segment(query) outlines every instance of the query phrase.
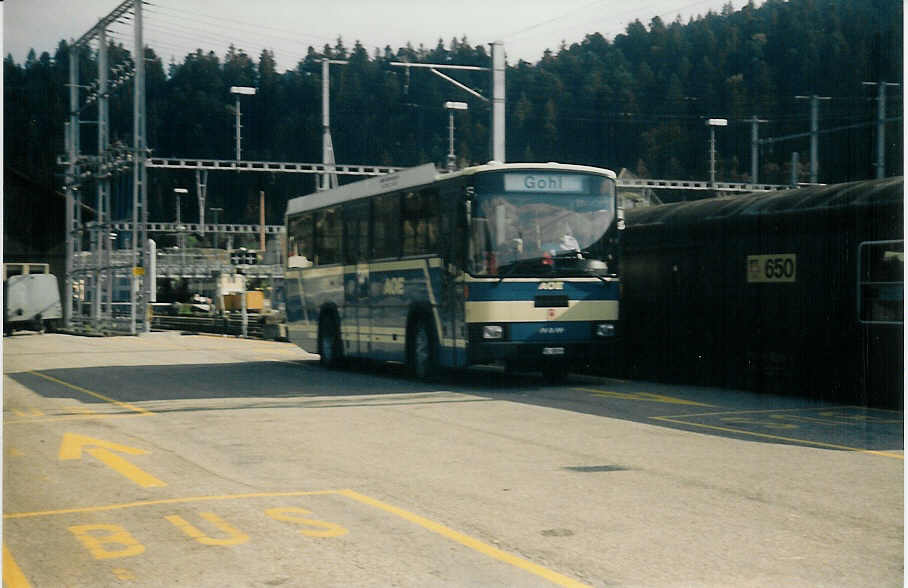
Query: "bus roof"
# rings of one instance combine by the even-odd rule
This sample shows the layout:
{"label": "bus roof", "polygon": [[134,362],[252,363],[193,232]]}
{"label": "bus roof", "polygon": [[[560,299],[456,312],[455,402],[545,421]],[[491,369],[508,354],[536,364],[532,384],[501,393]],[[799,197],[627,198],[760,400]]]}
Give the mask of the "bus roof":
{"label": "bus roof", "polygon": [[438,171],[433,163],[429,163],[392,173],[355,182],[333,189],[309,194],[289,199],[287,207],[287,215],[303,212],[388,192],[425,185],[441,180],[445,180],[492,171],[538,170],[543,171],[570,171],[594,174],[616,179],[616,174],[611,170],[589,166],[550,162],[546,163],[506,163],[490,162],[486,164],[466,168],[453,172]]}

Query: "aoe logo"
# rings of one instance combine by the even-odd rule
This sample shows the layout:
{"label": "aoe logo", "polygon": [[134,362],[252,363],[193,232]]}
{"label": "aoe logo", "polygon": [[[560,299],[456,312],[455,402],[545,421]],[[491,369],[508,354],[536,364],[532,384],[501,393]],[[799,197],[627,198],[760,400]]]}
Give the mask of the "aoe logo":
{"label": "aoe logo", "polygon": [[541,282],[538,287],[538,290],[563,290],[564,286],[563,282],[551,281],[553,282]]}
{"label": "aoe logo", "polygon": [[385,280],[383,287],[383,295],[399,296],[404,294],[404,287],[405,281],[403,277],[393,277]]}

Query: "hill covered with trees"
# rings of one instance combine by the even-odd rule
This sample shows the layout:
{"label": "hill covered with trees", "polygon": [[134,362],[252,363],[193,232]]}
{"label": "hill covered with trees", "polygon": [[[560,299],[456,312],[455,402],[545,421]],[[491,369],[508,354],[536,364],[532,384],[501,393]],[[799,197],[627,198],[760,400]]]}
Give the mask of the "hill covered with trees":
{"label": "hill covered with trees", "polygon": [[[596,32],[541,56],[537,62],[507,64],[507,161],[555,161],[628,169],[643,177],[702,180],[708,177],[707,118],[728,118],[729,126],[718,131],[718,179],[746,182],[750,173],[751,117],[765,118],[760,137],[780,137],[809,131],[810,104],[794,97],[814,94],[831,98],[820,104],[820,156],[820,182],[829,183],[874,177],[876,89],[861,82],[903,82],[902,2],[893,0],[770,0],[735,11],[731,7],[684,22],[634,22],[611,41]],[[146,48],[148,143],[156,156],[226,159],[234,158],[234,115],[230,85],[255,86],[258,94],[242,99],[244,160],[318,162],[321,158],[321,58],[349,59],[349,65],[331,67],[332,134],[337,163],[408,166],[432,161],[442,166],[447,152],[447,114],[441,105],[448,99],[469,102],[469,111],[457,115],[456,150],[462,165],[489,160],[489,106],[424,70],[390,67],[392,61],[489,66],[488,49],[464,38],[438,42],[435,48],[366,49],[359,42],[348,48],[340,37],[334,46],[313,49],[293,69],[280,73],[269,50],[254,57],[233,46],[223,57],[202,48],[166,66],[152,48]],[[55,161],[63,152],[64,123],[67,118],[69,47],[62,40],[54,54],[30,54],[23,65],[4,60],[5,250],[49,248],[63,240],[62,170]],[[281,223],[286,199],[315,189],[311,176],[212,173],[209,178],[208,206],[225,208],[221,222],[255,222],[258,190],[267,192],[269,223]],[[808,138],[781,141],[760,150],[760,182],[788,183],[792,150],[801,152],[800,181],[808,180]],[[192,175],[151,170],[149,188],[150,220],[168,220],[174,217],[173,186],[194,186]],[[132,90],[128,83],[111,95],[111,140],[132,144]],[[887,175],[902,175],[902,122],[887,124]],[[487,96],[491,93],[488,73],[460,71],[453,76]],[[82,82],[96,78],[95,54],[85,47],[78,54]],[[902,88],[889,88],[888,117],[902,116]],[[88,124],[82,131],[82,153],[94,153],[97,131]],[[110,65],[130,61],[129,49],[111,45]],[[196,218],[194,202],[185,202],[183,218]],[[82,116],[94,118],[92,106]]]}

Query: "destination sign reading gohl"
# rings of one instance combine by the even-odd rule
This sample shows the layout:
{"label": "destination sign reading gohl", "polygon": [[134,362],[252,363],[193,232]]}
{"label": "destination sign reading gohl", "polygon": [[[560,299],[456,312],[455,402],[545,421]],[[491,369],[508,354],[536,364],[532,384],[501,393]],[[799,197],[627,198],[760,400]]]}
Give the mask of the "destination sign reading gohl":
{"label": "destination sign reading gohl", "polygon": [[557,193],[585,193],[585,188],[584,176],[561,174],[539,174],[511,173],[504,176],[504,187],[506,192],[534,192]]}

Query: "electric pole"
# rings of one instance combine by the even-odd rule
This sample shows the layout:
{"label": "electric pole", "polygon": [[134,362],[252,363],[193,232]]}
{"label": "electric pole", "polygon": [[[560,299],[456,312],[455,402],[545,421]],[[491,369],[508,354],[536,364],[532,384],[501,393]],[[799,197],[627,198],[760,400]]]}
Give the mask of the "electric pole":
{"label": "electric pole", "polygon": [[819,129],[818,118],[819,100],[830,100],[832,97],[814,95],[808,96],[794,96],[798,100],[811,100],[810,143],[810,183],[818,183],[818,143]]}
{"label": "electric pole", "polygon": [[747,119],[743,122],[751,122],[751,181],[754,185],[758,183],[759,153],[759,136],[758,125],[769,121],[765,119],[759,119],[755,114],[751,119]]}
{"label": "electric pole", "polygon": [[885,177],[885,133],[886,111],[886,86],[897,86],[901,85],[897,83],[879,82],[862,82],[862,85],[869,86],[875,85],[878,87],[877,106],[876,162],[874,165],[876,168],[876,178],[881,179]]}
{"label": "electric pole", "polygon": [[335,160],[330,129],[330,64],[346,65],[349,61],[324,58],[322,62],[322,134],[323,155],[322,160],[325,171],[320,185],[316,180],[316,186],[318,190],[327,190],[338,186],[337,175],[335,171]]}

